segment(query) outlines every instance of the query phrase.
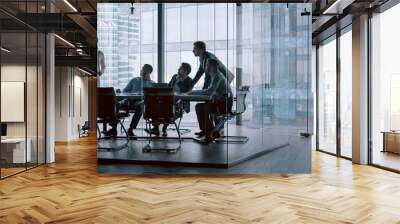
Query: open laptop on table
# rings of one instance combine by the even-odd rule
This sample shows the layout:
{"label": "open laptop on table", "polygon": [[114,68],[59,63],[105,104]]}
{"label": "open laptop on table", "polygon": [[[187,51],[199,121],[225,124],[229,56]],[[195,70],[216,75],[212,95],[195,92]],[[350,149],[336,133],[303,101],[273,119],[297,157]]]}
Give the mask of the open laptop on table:
{"label": "open laptop on table", "polygon": [[7,124],[3,123],[1,123],[1,140],[3,140],[7,139]]}

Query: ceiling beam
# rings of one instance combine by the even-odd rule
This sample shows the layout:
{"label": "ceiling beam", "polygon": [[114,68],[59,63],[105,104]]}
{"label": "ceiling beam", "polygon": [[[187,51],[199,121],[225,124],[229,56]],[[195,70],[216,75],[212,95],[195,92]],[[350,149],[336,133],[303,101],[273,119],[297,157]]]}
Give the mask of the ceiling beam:
{"label": "ceiling beam", "polygon": [[87,43],[91,45],[91,46],[95,46],[97,43],[97,31],[87,20],[87,19],[80,14],[75,14],[76,13],[66,15],[78,25],[80,26],[85,33],[89,38],[86,39]]}

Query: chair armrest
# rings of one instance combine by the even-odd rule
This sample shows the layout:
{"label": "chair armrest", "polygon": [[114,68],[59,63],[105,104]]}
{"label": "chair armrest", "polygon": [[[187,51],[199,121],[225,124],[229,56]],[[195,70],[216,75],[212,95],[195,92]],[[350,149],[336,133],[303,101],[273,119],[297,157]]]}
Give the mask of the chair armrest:
{"label": "chair armrest", "polygon": [[214,103],[216,101],[216,97],[217,96],[213,95],[212,94],[210,102]]}

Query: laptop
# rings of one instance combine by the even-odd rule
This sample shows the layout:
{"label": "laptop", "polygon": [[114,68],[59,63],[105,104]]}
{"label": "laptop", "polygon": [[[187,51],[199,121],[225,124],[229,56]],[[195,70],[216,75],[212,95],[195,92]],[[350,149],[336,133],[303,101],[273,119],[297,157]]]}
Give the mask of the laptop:
{"label": "laptop", "polygon": [[171,87],[148,87],[143,89],[145,95],[149,94],[164,95],[169,95],[173,94],[173,88]]}
{"label": "laptop", "polygon": [[153,88],[169,88],[169,87],[168,83],[155,83],[153,86]]}

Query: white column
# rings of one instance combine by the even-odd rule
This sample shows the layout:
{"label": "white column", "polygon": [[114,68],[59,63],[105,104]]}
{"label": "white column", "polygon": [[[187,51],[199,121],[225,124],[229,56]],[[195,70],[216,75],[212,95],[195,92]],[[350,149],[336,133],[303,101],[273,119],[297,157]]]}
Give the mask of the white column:
{"label": "white column", "polygon": [[[55,146],[54,142],[55,130],[55,43],[54,34],[50,33],[46,35],[46,97],[46,163],[51,163],[55,162]],[[46,12],[54,12],[54,6],[51,1],[46,1]]]}
{"label": "white column", "polygon": [[352,29],[352,76],[352,92],[353,96],[352,103],[352,161],[358,164],[368,164],[368,15],[363,15],[353,20]]}
{"label": "white column", "polygon": [[46,61],[47,65],[46,70],[46,114],[46,156],[46,163],[51,163],[55,161],[55,147],[54,143],[55,129],[55,53],[55,49],[54,34],[47,34],[46,39],[46,45],[47,49],[46,56]]}

